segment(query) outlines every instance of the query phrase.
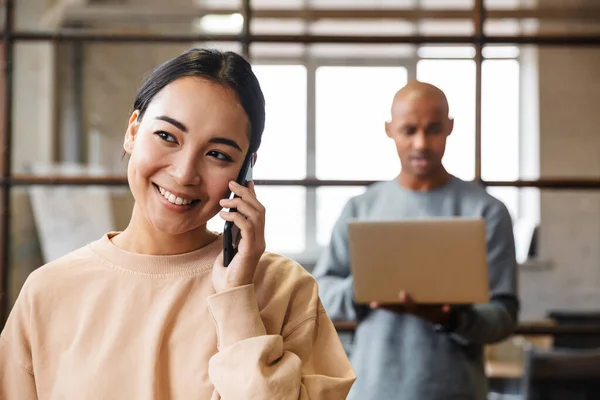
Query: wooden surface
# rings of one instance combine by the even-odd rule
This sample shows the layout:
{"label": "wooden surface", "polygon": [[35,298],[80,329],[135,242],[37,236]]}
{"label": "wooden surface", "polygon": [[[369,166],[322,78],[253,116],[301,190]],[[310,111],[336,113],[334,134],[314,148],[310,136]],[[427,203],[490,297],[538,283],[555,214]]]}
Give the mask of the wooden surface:
{"label": "wooden surface", "polygon": [[486,376],[490,378],[499,379],[514,379],[521,378],[523,374],[524,370],[524,365],[520,362],[498,361],[491,360],[486,362],[485,368]]}

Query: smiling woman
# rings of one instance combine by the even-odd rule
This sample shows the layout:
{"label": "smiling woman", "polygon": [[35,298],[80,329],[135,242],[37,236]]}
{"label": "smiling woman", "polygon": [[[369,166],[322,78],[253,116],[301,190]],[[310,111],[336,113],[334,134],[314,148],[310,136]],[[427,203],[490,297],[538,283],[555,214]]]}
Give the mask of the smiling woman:
{"label": "smiling woman", "polygon": [[[264,96],[248,62],[235,53],[192,49],[156,68],[140,87],[125,134],[124,149],[129,154],[128,179],[135,203],[129,225],[123,232],[111,232],[92,243],[42,267],[30,275],[12,311],[0,341],[0,399],[72,398],[183,399],[196,398],[345,399],[355,377],[335,330],[321,304],[314,279],[296,262],[265,251],[264,227],[265,209],[256,197],[253,182],[244,187],[234,183],[247,156],[255,161],[265,122]],[[237,253],[227,268],[223,266],[222,236],[208,230],[206,224],[223,208],[236,208],[239,212],[220,212],[222,219],[235,223],[242,233]],[[228,200],[231,191],[238,196]]]}

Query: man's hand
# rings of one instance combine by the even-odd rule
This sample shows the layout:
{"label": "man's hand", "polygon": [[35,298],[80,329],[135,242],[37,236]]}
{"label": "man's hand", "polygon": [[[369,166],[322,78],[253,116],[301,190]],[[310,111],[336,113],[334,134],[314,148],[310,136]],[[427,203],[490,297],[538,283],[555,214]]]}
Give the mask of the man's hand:
{"label": "man's hand", "polygon": [[371,302],[369,305],[371,309],[384,309],[398,313],[408,313],[419,317],[429,321],[434,324],[446,324],[450,321],[452,309],[450,305],[440,305],[420,304],[416,303],[408,293],[401,291],[398,296],[399,302],[398,304],[380,304],[376,302]]}

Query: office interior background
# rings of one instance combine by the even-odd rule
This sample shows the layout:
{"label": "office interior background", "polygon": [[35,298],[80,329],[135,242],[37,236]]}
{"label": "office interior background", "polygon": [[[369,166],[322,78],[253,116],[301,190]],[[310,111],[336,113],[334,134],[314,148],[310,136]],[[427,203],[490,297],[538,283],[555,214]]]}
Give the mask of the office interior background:
{"label": "office interior background", "polygon": [[[1,161],[2,307],[4,319],[28,274],[40,265],[94,239],[106,231],[125,228],[133,202],[125,181],[126,161],[122,156],[122,143],[135,92],[144,77],[153,67],[195,45],[245,53],[253,64],[267,99],[267,123],[254,176],[259,183],[257,193],[267,210],[267,249],[294,258],[311,271],[345,202],[375,181],[393,179],[400,169],[394,146],[384,131],[393,94],[409,80],[417,79],[435,84],[447,93],[455,126],[443,161],[451,173],[463,179],[481,181],[490,193],[505,202],[513,218],[518,259],[522,321],[542,321],[554,311],[588,312],[600,309],[600,23],[600,4],[593,0],[168,0],[3,0],[2,83],[3,88]],[[209,225],[220,231],[224,222],[217,217]]]}

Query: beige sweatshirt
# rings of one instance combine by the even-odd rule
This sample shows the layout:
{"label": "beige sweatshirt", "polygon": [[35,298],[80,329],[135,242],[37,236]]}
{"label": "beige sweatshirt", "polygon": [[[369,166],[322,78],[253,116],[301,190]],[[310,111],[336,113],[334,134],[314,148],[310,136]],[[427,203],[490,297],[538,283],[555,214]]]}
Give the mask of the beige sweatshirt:
{"label": "beige sweatshirt", "polygon": [[211,284],[211,267],[222,247],[220,239],[197,251],[175,256],[155,256],[130,253],[117,248],[110,240],[112,233],[33,272],[27,280],[11,313],[0,339],[0,399],[11,400],[47,399],[105,400],[194,399],[345,399],[355,377],[335,330],[320,302],[315,281],[301,266],[286,258],[266,253],[259,263],[254,284],[217,294]]}

